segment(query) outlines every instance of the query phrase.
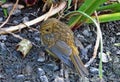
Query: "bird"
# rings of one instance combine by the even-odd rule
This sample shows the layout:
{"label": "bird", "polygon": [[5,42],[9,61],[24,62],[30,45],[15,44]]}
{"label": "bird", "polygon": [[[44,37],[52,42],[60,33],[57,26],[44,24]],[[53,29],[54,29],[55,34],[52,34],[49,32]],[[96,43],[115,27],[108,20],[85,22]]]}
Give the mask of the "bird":
{"label": "bird", "polygon": [[67,66],[73,68],[71,69],[76,69],[76,73],[77,71],[79,75],[83,77],[85,77],[89,75],[89,73],[87,69],[84,65],[80,58],[78,49],[75,44],[74,38],[74,34],[72,30],[70,29],[68,25],[62,22],[55,18],[49,18],[43,22],[42,23],[40,26],[39,32],[40,30],[40,36],[42,44],[43,45],[45,46],[47,52],[54,57],[57,58],[67,65]]}

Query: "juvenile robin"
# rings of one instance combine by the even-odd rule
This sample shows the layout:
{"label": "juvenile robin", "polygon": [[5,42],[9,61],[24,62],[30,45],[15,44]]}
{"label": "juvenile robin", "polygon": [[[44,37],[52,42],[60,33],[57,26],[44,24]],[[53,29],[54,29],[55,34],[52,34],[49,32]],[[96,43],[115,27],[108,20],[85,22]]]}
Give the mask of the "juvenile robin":
{"label": "juvenile robin", "polygon": [[46,48],[46,49],[50,54],[59,59],[63,62],[70,67],[74,69],[75,68],[79,74],[79,75],[83,76],[87,76],[89,74],[87,69],[84,66],[84,65],[81,60],[79,56],[79,52],[75,44],[74,39],[74,35],[70,28],[66,24],[61,22],[58,20],[54,18],[49,18],[51,19],[48,19],[41,24],[40,30],[42,42]]}

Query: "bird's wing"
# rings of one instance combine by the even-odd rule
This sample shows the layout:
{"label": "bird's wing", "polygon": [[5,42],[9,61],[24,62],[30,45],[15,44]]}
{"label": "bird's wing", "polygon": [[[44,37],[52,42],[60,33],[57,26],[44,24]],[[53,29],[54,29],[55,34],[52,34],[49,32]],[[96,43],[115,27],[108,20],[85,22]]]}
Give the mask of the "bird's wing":
{"label": "bird's wing", "polygon": [[73,68],[74,66],[70,59],[70,57],[69,57],[72,53],[72,49],[63,41],[57,41],[55,45],[49,48],[49,51],[56,55],[58,58],[70,67]]}

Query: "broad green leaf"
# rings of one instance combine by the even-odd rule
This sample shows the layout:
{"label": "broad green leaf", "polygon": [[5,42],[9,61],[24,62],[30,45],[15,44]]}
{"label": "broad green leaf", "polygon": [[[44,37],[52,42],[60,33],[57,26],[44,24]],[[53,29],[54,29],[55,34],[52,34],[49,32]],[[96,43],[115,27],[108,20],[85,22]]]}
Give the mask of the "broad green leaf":
{"label": "broad green leaf", "polygon": [[[107,0],[85,0],[85,2],[81,5],[77,11],[82,11],[89,15],[90,15],[102,4]],[[76,16],[74,18],[74,16],[70,19],[69,24],[69,25],[71,28],[75,26],[76,25],[78,25],[82,23],[86,20],[86,19],[87,18],[82,15],[78,15]]]}
{"label": "broad green leaf", "polygon": [[[104,22],[108,22],[113,21],[120,20],[120,12],[116,13],[108,14],[100,15],[98,16],[100,23]],[[86,22],[88,23],[92,23],[93,22],[88,19]],[[95,18],[94,16],[93,18]]]}
{"label": "broad green leaf", "polygon": [[102,6],[98,7],[97,11],[102,11],[107,10],[113,12],[120,12],[120,3],[116,3],[114,4],[115,3],[107,5],[106,6]]}

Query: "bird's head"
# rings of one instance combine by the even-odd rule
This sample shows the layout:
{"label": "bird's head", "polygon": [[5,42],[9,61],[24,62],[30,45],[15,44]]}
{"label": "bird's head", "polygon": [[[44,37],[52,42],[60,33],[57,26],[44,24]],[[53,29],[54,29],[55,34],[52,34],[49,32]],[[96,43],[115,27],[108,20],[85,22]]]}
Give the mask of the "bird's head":
{"label": "bird's head", "polygon": [[57,20],[55,18],[52,18],[48,19],[41,24],[40,29],[40,33],[43,34],[48,34],[53,33],[53,31],[55,27],[56,23],[57,25]]}

